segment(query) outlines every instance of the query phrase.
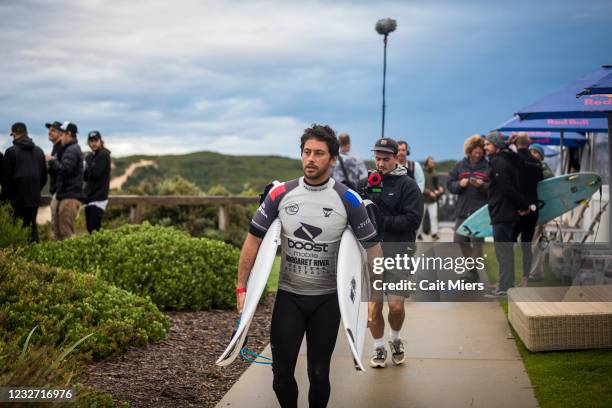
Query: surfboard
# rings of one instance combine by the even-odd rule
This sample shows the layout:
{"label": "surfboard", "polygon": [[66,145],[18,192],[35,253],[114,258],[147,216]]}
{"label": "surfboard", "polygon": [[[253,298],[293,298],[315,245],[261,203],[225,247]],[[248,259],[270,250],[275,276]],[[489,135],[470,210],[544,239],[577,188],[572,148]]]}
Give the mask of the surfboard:
{"label": "surfboard", "polygon": [[[538,183],[539,214],[537,224],[541,225],[587,202],[590,198],[600,187],[602,183],[601,177],[595,173],[584,172],[569,174],[543,180]],[[493,235],[488,206],[484,205],[463,222],[456,232],[461,235],[471,237],[485,237]]]}
{"label": "surfboard", "polygon": [[367,326],[368,305],[367,300],[362,298],[362,293],[366,293],[369,288],[369,280],[367,262],[367,255],[350,228],[347,228],[342,235],[338,251],[337,272],[337,294],[343,327],[354,361],[355,369],[359,371],[365,371],[362,361],[362,357]]}
{"label": "surfboard", "polygon": [[247,290],[243,309],[238,326],[231,339],[229,344],[223,353],[215,363],[220,366],[226,366],[233,362],[239,354],[247,335],[249,327],[260,299],[268,280],[280,242],[281,224],[277,217],[273,222],[264,237],[259,248],[256,258],[247,283]]}

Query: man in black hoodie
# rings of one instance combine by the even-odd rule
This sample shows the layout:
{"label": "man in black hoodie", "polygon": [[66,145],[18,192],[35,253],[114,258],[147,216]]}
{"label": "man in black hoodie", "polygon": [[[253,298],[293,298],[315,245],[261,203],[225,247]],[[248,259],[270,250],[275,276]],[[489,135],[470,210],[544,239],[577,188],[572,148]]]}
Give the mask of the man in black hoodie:
{"label": "man in black hoodie", "polygon": [[91,131],[88,135],[88,144],[92,151],[87,155],[85,160],[86,164],[84,173],[85,187],[84,192],[85,196],[84,200],[87,228],[89,233],[100,229],[102,216],[108,203],[108,198],[110,182],[111,164],[110,151],[104,147],[100,132],[96,131]]}
{"label": "man in black hoodie", "polygon": [[538,184],[543,178],[543,171],[540,162],[529,152],[530,140],[527,132],[520,132],[516,134],[515,144],[517,148],[517,154],[520,160],[519,173],[519,181],[521,188],[521,192],[525,201],[531,210],[527,215],[520,217],[516,227],[514,236],[515,240],[520,236],[521,243],[523,270],[521,282],[521,286],[527,286],[528,279],[531,268],[532,260],[532,256],[531,245],[534,235],[539,213],[538,208],[538,197],[537,188]]}
{"label": "man in black hoodie", "polygon": [[507,148],[503,136],[500,132],[495,131],[486,136],[485,145],[485,151],[489,158],[490,174],[491,179],[488,192],[489,201],[488,206],[492,225],[497,259],[499,266],[499,285],[489,296],[494,297],[505,297],[508,289],[514,286],[514,260],[513,245],[515,228],[520,216],[529,214],[529,208],[522,195],[520,189],[518,170],[521,161],[516,154]]}
{"label": "man in black hoodie", "polygon": [[[378,229],[378,237],[383,243],[384,257],[394,257],[398,254],[413,256],[416,236],[423,214],[423,198],[417,183],[407,175],[407,169],[398,163],[398,142],[389,138],[382,138],[376,142],[374,150],[377,172],[370,175],[368,182],[362,181],[360,191],[378,207],[380,214]],[[405,359],[404,345],[399,335],[405,316],[404,304],[406,293],[401,291],[395,292],[387,292],[389,313],[390,337],[389,342],[393,364],[402,364]],[[382,368],[386,366],[387,353],[383,337],[385,324],[382,312],[382,300],[374,296],[369,305],[369,327],[374,340],[374,350],[370,362],[370,366]],[[383,277],[384,283],[397,283],[404,279],[408,279],[409,271],[385,270]]]}
{"label": "man in black hoodie", "polygon": [[13,139],[13,146],[6,150],[3,162],[2,181],[2,199],[11,203],[14,213],[14,219],[21,219],[24,226],[31,228],[31,242],[39,242],[36,220],[38,209],[41,202],[41,191],[47,181],[47,174],[44,153],[28,136],[26,124],[18,122],[11,127],[11,135]]}
{"label": "man in black hoodie", "polygon": [[83,162],[81,150],[77,142],[77,134],[78,130],[76,124],[69,122],[64,122],[60,128],[62,148],[57,157],[47,155],[46,159],[50,170],[54,171],[57,176],[57,190],[56,195],[58,202],[57,214],[56,215],[58,222],[58,239],[61,240],[68,238],[74,234],[74,223],[80,209],[83,196]]}

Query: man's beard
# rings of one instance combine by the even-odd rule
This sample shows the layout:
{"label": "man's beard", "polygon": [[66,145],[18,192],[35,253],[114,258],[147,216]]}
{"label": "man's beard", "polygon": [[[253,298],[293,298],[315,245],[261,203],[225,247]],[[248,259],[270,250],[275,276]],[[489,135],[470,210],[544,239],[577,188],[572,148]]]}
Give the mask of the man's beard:
{"label": "man's beard", "polygon": [[318,169],[315,174],[311,175],[313,176],[308,176],[306,172],[306,168],[303,169],[303,172],[305,179],[310,180],[314,180],[319,178],[323,176],[328,173],[330,166],[326,166],[325,168],[318,168]]}

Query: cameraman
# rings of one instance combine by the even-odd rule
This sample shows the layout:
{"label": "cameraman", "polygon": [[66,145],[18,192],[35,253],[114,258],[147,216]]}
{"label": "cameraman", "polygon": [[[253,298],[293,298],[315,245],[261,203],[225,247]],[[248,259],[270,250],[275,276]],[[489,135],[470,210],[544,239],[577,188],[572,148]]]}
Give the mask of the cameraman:
{"label": "cameraman", "polygon": [[[362,182],[361,188],[362,194],[376,204],[380,215],[378,222],[378,234],[383,245],[384,257],[390,257],[408,252],[415,241],[417,232],[423,215],[423,200],[421,192],[416,182],[408,176],[406,168],[398,164],[398,144],[394,139],[382,138],[377,141],[373,150],[377,171],[371,173],[367,183]],[[402,291],[387,292],[389,311],[388,320],[391,328],[389,344],[394,365],[402,364],[405,359],[404,345],[399,335],[405,317],[404,304],[406,293]],[[381,368],[386,367],[387,352],[383,338],[384,330],[384,319],[382,313],[382,295],[371,299],[369,306],[369,325],[374,341],[374,351],[369,365]],[[409,277],[410,271],[385,270],[383,276],[384,282],[398,282]]]}

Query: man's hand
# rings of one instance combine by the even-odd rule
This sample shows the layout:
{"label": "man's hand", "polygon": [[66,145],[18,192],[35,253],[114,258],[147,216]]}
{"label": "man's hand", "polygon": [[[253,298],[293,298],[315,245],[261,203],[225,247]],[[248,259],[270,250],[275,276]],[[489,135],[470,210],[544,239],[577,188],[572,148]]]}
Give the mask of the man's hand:
{"label": "man's hand", "polygon": [[530,209],[525,209],[527,210],[519,210],[518,212],[520,216],[524,216],[530,213]]}
{"label": "man's hand", "polygon": [[479,187],[483,185],[484,183],[483,179],[475,178],[470,181],[473,186]]}
{"label": "man's hand", "polygon": [[46,162],[48,162],[54,159],[54,156],[50,155],[46,155],[45,158]]}
{"label": "man's hand", "polygon": [[464,178],[459,181],[459,185],[464,188],[467,187],[470,181],[468,178]]}

